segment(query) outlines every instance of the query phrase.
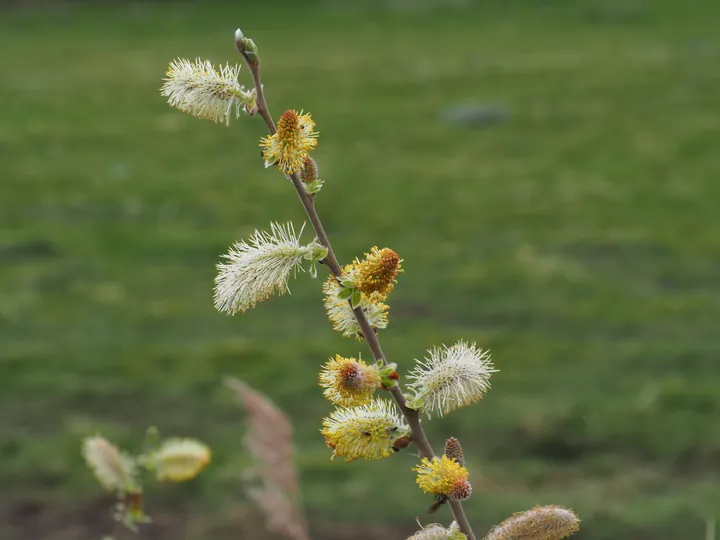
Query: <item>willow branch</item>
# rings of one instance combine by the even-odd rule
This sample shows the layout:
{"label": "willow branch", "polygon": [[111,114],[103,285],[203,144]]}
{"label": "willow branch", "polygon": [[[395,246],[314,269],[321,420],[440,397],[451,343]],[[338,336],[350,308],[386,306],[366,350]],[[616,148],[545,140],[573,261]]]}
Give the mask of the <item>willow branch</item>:
{"label": "willow branch", "polygon": [[[324,261],[335,278],[339,280],[342,276],[342,268],[338,262],[321,220],[316,210],[313,197],[308,194],[297,172],[287,176],[292,182],[318,239],[327,248],[328,253]],[[435,455],[421,424],[418,411],[407,406],[405,397],[400,386],[397,382],[391,390],[392,397],[407,420],[412,436],[412,441],[418,449],[421,456],[431,460]],[[262,117],[268,128],[270,135],[276,133],[276,127],[268,108],[260,78],[260,64],[259,59],[251,60],[244,50],[238,49],[249,67],[257,94],[257,102],[258,114]],[[376,333],[370,325],[362,309],[358,307],[352,310],[363,336],[375,360],[381,362],[384,366],[388,363]],[[460,501],[450,501],[450,507],[454,517],[461,531],[471,540],[476,540],[462,505]]]}

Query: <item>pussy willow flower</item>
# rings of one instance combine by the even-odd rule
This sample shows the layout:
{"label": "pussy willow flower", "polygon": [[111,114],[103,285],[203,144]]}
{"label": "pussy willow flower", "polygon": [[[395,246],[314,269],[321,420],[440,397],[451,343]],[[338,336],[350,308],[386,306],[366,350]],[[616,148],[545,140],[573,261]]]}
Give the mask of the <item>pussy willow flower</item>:
{"label": "pussy willow flower", "polygon": [[374,246],[369,253],[365,253],[365,259],[361,261],[357,259],[349,267],[347,272],[355,287],[363,293],[369,295],[376,293],[384,300],[393,289],[398,274],[401,270],[401,258],[390,248],[379,249]]}
{"label": "pussy willow flower", "polygon": [[253,101],[254,95],[252,91],[248,92],[237,80],[240,66],[221,66],[217,70],[210,62],[198,59],[194,62],[184,59],[175,59],[170,64],[161,91],[162,95],[167,97],[169,104],[183,112],[218,123],[229,123],[233,108],[235,109],[235,116],[239,117],[241,109],[245,104]]}
{"label": "pussy willow flower", "polygon": [[302,171],[310,151],[317,145],[317,134],[314,130],[315,124],[309,114],[298,113],[293,110],[286,110],[278,121],[276,133],[271,136],[262,138],[260,145],[263,149],[263,155],[266,167],[276,164],[287,175]]}
{"label": "pussy willow flower", "polygon": [[349,408],[338,408],[328,417],[323,420],[323,428],[321,432],[325,437],[326,445],[333,450],[333,458],[337,456],[345,458],[348,462],[360,458],[368,460],[377,460],[388,457],[394,452],[393,447],[396,440],[409,433],[409,429],[395,409],[391,402],[375,399],[365,405]]}
{"label": "pussy willow flower", "polygon": [[430,357],[422,361],[417,361],[416,367],[407,375],[413,382],[408,385],[415,393],[409,405],[426,413],[429,418],[435,411],[441,415],[476,402],[490,389],[490,376],[496,371],[490,359],[490,353],[477,348],[474,343],[470,345],[462,340],[450,347],[434,348],[429,351]]}
{"label": "pussy willow flower", "polygon": [[164,441],[160,448],[151,454],[150,459],[155,468],[157,478],[161,481],[182,482],[194,478],[205,468],[210,461],[210,450],[205,444],[193,439],[172,438]]}
{"label": "pussy willow flower", "polygon": [[468,470],[457,462],[444,455],[440,458],[436,457],[431,461],[424,457],[419,467],[412,469],[418,473],[416,481],[424,492],[451,500],[463,500],[469,498],[472,492],[472,488],[468,480]]}
{"label": "pussy willow flower", "polygon": [[228,262],[217,264],[218,274],[215,280],[215,292],[214,301],[216,309],[233,315],[241,311],[245,311],[270,297],[276,292],[281,295],[288,291],[287,279],[301,267],[302,259],[312,250],[312,246],[302,246],[291,222],[284,225],[272,223],[270,232],[256,230],[248,243],[244,241],[236,243],[224,257]]}
{"label": "pussy willow flower", "polygon": [[408,540],[466,540],[466,535],[461,532],[456,522],[453,522],[449,528],[446,528],[438,524],[432,524],[425,527],[407,539]]}
{"label": "pussy willow flower", "polygon": [[375,389],[381,385],[381,377],[379,369],[373,365],[367,365],[364,361],[353,358],[345,358],[337,354],[334,359],[330,359],[324,364],[319,377],[320,386],[324,389],[323,393],[326,398],[337,405],[348,407],[362,405],[370,402]]}
{"label": "pussy willow flower", "polygon": [[[347,299],[342,299],[338,296],[344,288],[330,275],[323,285],[324,305],[327,316],[333,325],[333,329],[341,333],[346,337],[355,337],[361,340],[360,328]],[[361,295],[360,306],[372,328],[383,329],[387,327],[389,307],[383,303],[380,295],[376,293],[369,295]]]}
{"label": "pussy willow flower", "polygon": [[136,464],[133,459],[101,436],[93,436],[85,439],[83,443],[82,454],[88,466],[93,472],[99,483],[107,490],[113,492],[124,492],[133,487],[136,470]]}
{"label": "pussy willow flower", "polygon": [[534,540],[558,540],[570,536],[579,530],[580,519],[573,511],[565,508],[549,505],[551,506],[537,506],[527,511],[515,514],[494,527],[488,534],[485,540],[512,540],[530,538]]}

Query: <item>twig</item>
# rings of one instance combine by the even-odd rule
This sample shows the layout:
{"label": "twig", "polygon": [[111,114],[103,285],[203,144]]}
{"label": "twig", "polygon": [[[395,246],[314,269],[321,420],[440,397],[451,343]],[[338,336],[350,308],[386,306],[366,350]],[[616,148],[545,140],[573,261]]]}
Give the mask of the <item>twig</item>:
{"label": "twig", "polygon": [[[319,241],[329,250],[325,261],[334,277],[339,280],[342,276],[342,271],[315,207],[313,198],[306,191],[304,185],[298,174],[294,173],[288,176],[292,182]],[[421,425],[418,411],[407,407],[405,398],[398,383],[391,390],[391,395],[406,419],[411,430],[413,442],[420,452],[421,456],[431,460],[435,455]],[[275,134],[276,127],[267,106],[260,77],[260,62],[258,57],[253,62],[243,49],[239,47],[239,51],[249,68],[257,94],[257,102],[258,112],[265,122],[271,135]],[[380,361],[386,366],[387,361],[377,336],[370,326],[366,317],[361,308],[357,307],[353,311],[361,331],[376,361]],[[461,503],[457,501],[451,501],[450,506],[454,517],[461,531],[467,536],[468,540],[476,540]]]}

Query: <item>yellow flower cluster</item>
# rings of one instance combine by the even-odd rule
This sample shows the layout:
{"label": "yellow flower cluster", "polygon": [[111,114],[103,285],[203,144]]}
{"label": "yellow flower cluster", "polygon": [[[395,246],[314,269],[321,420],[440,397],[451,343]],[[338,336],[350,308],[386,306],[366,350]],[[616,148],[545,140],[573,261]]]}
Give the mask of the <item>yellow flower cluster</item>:
{"label": "yellow flower cluster", "polygon": [[334,359],[329,359],[324,365],[319,377],[320,386],[324,389],[324,396],[333,403],[345,407],[363,405],[370,401],[374,392],[381,384],[380,372],[376,366],[368,366],[364,361],[353,358],[345,358],[337,354]]}
{"label": "yellow flower cluster", "polygon": [[333,458],[337,456],[344,457],[347,462],[360,458],[368,460],[377,460],[389,457],[394,451],[394,442],[409,432],[408,428],[401,419],[390,402],[378,399],[374,399],[365,405],[351,408],[338,408],[328,417],[323,420],[323,428],[321,432],[325,438],[326,445],[333,450]]}
{"label": "yellow flower cluster", "polygon": [[155,467],[158,481],[182,482],[194,478],[210,463],[210,450],[205,444],[193,439],[172,438],[165,441],[158,450],[151,454],[151,461]]}
{"label": "yellow flower cluster", "polygon": [[325,309],[334,329],[347,337],[352,336],[362,338],[359,327],[348,299],[352,296],[354,306],[362,309],[372,329],[381,329],[387,327],[387,316],[389,308],[384,301],[393,288],[398,274],[401,270],[401,261],[396,253],[390,249],[373,247],[370,253],[365,253],[365,260],[356,260],[343,268],[343,275],[338,282],[334,276],[329,276],[323,287]]}
{"label": "yellow flower cluster", "polygon": [[467,469],[456,461],[444,455],[440,458],[435,458],[431,461],[424,457],[419,467],[412,469],[418,473],[416,482],[425,492],[452,500],[465,500],[472,494],[472,489],[468,479],[469,474]]}
{"label": "yellow flower cluster", "polygon": [[355,287],[363,293],[370,296],[377,293],[382,301],[393,289],[398,274],[401,270],[401,260],[395,251],[389,248],[379,249],[374,245],[370,252],[365,254],[365,259],[361,261],[356,259],[346,272],[352,277]]}
{"label": "yellow flower cluster", "polygon": [[309,114],[298,113],[293,110],[286,110],[277,123],[277,129],[275,134],[262,138],[260,145],[263,149],[263,155],[266,167],[274,164],[278,165],[282,172],[288,175],[302,171],[310,152],[316,146],[318,133],[314,131],[315,124]]}
{"label": "yellow flower cluster", "polygon": [[[333,329],[348,337],[354,336],[360,339],[360,328],[347,299],[339,298],[340,294],[344,289],[331,274],[323,285],[324,305],[328,318],[333,325]],[[363,294],[360,301],[360,306],[372,328],[381,329],[386,328],[388,321],[388,306],[382,302],[382,298],[377,292],[368,296]],[[346,265],[346,270],[352,265]]]}

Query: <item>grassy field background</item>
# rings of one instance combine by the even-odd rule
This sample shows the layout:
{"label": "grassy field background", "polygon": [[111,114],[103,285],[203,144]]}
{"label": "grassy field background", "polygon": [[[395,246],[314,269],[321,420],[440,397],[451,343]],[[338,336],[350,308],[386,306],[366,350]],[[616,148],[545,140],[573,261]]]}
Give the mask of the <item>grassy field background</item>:
{"label": "grassy field background", "polygon": [[[136,538],[206,540],[267,537],[237,478],[250,459],[242,447],[243,413],[220,381],[227,373],[243,379],[274,399],[293,417],[306,509],[316,538],[401,538],[415,529],[414,519],[450,521],[446,508],[431,519],[422,513],[430,501],[414,485],[411,452],[380,463],[332,463],[317,429],[329,408],[315,385],[317,368],[329,355],[365,353],[364,345],[333,334],[324,318],[318,282],[301,275],[288,295],[235,318],[220,315],[212,307],[213,267],[228,245],[275,220],[304,221],[296,196],[277,171],[263,169],[256,142],[264,131],[260,119],[243,118],[227,128],[188,117],[168,107],[157,91],[168,62],[178,56],[237,63],[232,34],[238,25],[261,47],[266,92],[276,118],[286,107],[311,110],[322,136],[315,156],[327,183],[317,203],[342,262],[375,245],[392,247],[404,258],[406,271],[391,298],[391,325],[380,336],[389,358],[406,368],[430,346],[465,338],[491,349],[498,369],[492,391],[482,403],[426,425],[436,446],[449,434],[463,441],[476,490],[466,508],[479,535],[512,512],[540,503],[570,505],[583,517],[582,540],[703,538],[707,520],[720,517],[720,183],[720,4],[714,1],[586,0],[458,2],[338,1],[321,2],[60,4],[48,9],[13,8],[0,11],[0,102],[0,538],[61,540],[98,538],[109,524],[109,504],[79,456],[80,438],[97,431],[129,448],[140,448],[145,427],[203,439],[215,449],[212,465],[191,484],[150,489],[147,508],[157,521]],[[467,103],[506,109],[505,122],[473,127],[448,123],[446,108]]]}

